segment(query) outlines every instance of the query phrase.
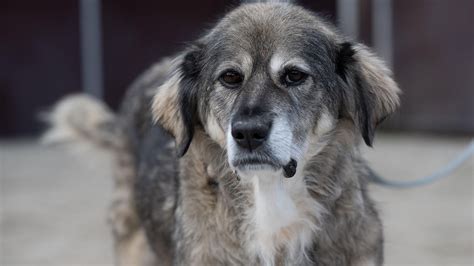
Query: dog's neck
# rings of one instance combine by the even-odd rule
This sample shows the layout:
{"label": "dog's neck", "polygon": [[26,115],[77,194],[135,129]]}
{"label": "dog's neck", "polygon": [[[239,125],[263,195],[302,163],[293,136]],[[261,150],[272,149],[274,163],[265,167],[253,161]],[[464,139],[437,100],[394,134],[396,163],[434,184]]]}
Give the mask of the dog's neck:
{"label": "dog's neck", "polygon": [[[199,132],[190,149],[190,156],[203,163],[208,177],[215,179],[219,185],[220,196],[233,199],[227,202],[234,205],[227,208],[232,209],[237,209],[236,214],[241,222],[240,227],[242,231],[240,243],[245,247],[250,256],[266,265],[272,265],[278,260],[302,257],[300,253],[311,245],[312,237],[318,226],[318,219],[323,209],[321,205],[311,197],[306,188],[303,167],[297,168],[297,173],[291,178],[285,178],[282,171],[259,171],[239,176],[230,169],[225,151],[216,143],[203,133]],[[234,193],[237,187],[238,192]]]}
{"label": "dog's neck", "polygon": [[336,180],[330,180],[338,161],[337,156],[345,146],[350,148],[353,144],[336,143],[329,139],[324,143],[315,146],[313,152],[298,169],[294,177],[284,179],[282,171],[260,171],[241,176],[237,176],[229,167],[225,150],[212,140],[203,132],[198,132],[196,138],[191,147],[189,156],[196,157],[195,160],[203,163],[207,172],[207,176],[214,178],[218,183],[223,197],[230,198],[228,209],[236,209],[235,213],[237,220],[241,221],[242,235],[241,244],[246,247],[248,253],[264,264],[270,265],[282,260],[295,261],[295,259],[308,258],[303,254],[313,243],[315,235],[322,223],[322,215],[327,207],[324,202],[328,199],[334,202],[340,195],[341,189]]}
{"label": "dog's neck", "polygon": [[246,246],[251,254],[258,258],[265,265],[274,265],[277,260],[286,259],[293,262],[295,258],[302,258],[299,253],[304,252],[310,245],[314,234],[318,228],[318,219],[323,209],[321,205],[311,197],[306,189],[302,169],[293,178],[285,178],[281,172],[267,171],[256,172],[241,178],[242,182],[250,184],[253,205],[245,212],[246,221],[252,229],[247,235]]}

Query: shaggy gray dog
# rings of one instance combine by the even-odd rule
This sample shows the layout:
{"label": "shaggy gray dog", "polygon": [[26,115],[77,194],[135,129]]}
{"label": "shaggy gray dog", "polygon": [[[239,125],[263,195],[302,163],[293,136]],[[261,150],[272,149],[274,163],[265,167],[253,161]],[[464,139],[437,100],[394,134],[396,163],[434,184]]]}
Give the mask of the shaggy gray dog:
{"label": "shaggy gray dog", "polygon": [[75,96],[60,103],[51,117],[54,126],[48,137],[55,140],[64,135],[91,140],[110,149],[117,158],[116,175],[116,192],[109,216],[116,241],[117,263],[121,265],[381,265],[383,261],[383,237],[381,221],[366,190],[371,171],[361,157],[358,146],[362,140],[371,147],[376,125],[397,108],[399,90],[388,69],[363,45],[349,41],[318,16],[300,7],[285,3],[258,3],[242,5],[228,14],[212,29],[181,53],[154,66],[138,79],[128,91],[119,114],[115,116],[99,103],[85,96]]}

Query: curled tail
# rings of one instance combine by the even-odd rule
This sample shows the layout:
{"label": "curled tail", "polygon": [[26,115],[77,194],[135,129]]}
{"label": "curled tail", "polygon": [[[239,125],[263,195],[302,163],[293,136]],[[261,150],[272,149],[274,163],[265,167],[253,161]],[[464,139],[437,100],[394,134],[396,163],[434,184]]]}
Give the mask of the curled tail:
{"label": "curled tail", "polygon": [[52,111],[42,115],[42,117],[50,126],[42,137],[42,141],[47,144],[60,144],[64,143],[78,145],[88,145],[92,144],[93,146],[108,149],[114,149],[123,147],[124,143],[123,133],[119,126],[117,118],[113,112],[104,104],[98,100],[89,96],[82,94],[78,94],[69,96],[61,100],[53,107]]}
{"label": "curled tail", "polygon": [[[104,104],[98,100],[86,95],[81,94],[69,96],[61,100],[53,107],[52,111],[41,116],[50,126],[41,139],[45,144],[62,144],[73,145],[67,148],[79,148],[82,154],[82,146],[98,148],[108,151],[112,154],[115,162],[113,169],[114,191],[108,213],[108,221],[111,227],[116,243],[116,248],[119,255],[123,253],[122,249],[130,248],[136,250],[136,242],[144,241],[140,227],[140,223],[135,208],[133,197],[133,187],[135,175],[134,154],[130,151],[124,129],[117,116]],[[129,265],[125,258],[119,257],[119,265]]]}

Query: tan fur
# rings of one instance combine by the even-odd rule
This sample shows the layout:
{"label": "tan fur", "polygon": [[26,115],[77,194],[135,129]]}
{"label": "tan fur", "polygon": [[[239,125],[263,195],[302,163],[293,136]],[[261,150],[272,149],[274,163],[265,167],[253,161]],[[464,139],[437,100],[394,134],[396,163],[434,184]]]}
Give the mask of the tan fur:
{"label": "tan fur", "polygon": [[151,108],[155,121],[160,121],[160,124],[171,133],[172,133],[178,142],[182,141],[183,136],[182,135],[184,125],[181,118],[181,114],[179,109],[177,108],[179,99],[178,91],[179,85],[179,74],[174,74],[169,80],[158,88],[157,87],[157,92],[153,99],[153,102]]}
{"label": "tan fur", "polygon": [[107,131],[100,130],[101,127],[113,126],[115,122],[115,116],[108,108],[95,98],[86,95],[79,94],[68,96],[54,106],[51,112],[42,114],[42,118],[51,125],[42,137],[42,141],[47,144],[62,143],[66,143],[70,142],[78,144],[88,144],[91,140],[100,146],[106,146],[108,147],[121,145],[121,140],[115,137],[114,135]]}
{"label": "tan fur", "polygon": [[359,63],[362,74],[368,81],[371,84],[369,94],[374,97],[375,105],[375,116],[377,122],[395,111],[399,106],[399,95],[401,91],[392,77],[392,73],[380,59],[371,52],[369,50],[364,44],[359,44],[354,47],[356,52],[354,56]]}
{"label": "tan fur", "polygon": [[[130,235],[127,241],[122,240],[117,242],[116,251],[116,265],[121,266],[129,266],[133,265],[144,266],[150,266],[157,265],[156,256],[151,249],[147,241],[145,233],[143,227],[139,230]],[[166,261],[166,257],[160,256],[160,265],[169,265],[170,261]]]}

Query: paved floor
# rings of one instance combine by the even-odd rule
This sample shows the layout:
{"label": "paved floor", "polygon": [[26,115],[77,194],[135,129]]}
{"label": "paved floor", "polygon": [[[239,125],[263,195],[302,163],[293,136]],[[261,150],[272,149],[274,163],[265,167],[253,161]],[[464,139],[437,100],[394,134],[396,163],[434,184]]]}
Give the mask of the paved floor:
{"label": "paved floor", "polygon": [[[31,141],[0,142],[0,265],[46,265],[50,266],[69,265],[112,265],[111,241],[105,221],[105,210],[111,193],[110,162],[105,155],[84,160],[77,156],[53,147],[42,147]],[[473,208],[474,202],[473,171],[474,163],[472,159],[450,177],[434,184],[420,188],[403,190],[390,189],[372,185],[371,189],[381,211],[386,230],[386,265],[474,265],[474,221]],[[470,141],[464,137],[454,139],[420,136],[379,135],[376,140],[375,149],[364,149],[366,156],[377,171],[384,176],[395,179],[406,179],[426,175],[448,162]]]}

